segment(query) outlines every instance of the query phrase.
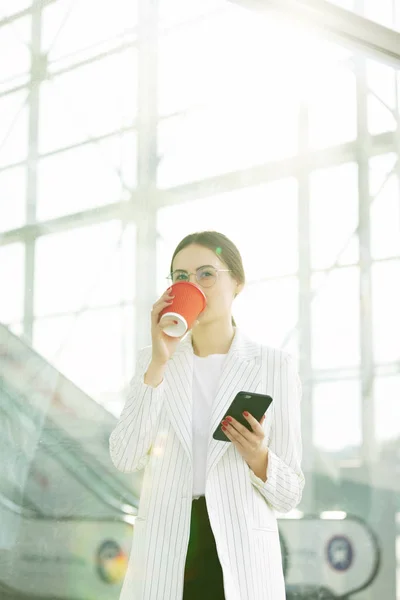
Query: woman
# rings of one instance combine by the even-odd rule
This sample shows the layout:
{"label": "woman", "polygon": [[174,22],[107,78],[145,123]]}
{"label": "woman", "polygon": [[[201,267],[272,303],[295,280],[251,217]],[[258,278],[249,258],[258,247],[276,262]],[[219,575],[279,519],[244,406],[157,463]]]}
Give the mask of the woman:
{"label": "woman", "polygon": [[[190,332],[182,340],[169,337],[162,330],[171,323],[159,324],[159,313],[173,301],[170,287],[154,305],[152,312],[152,345],[140,352],[128,399],[110,439],[110,452],[115,467],[125,473],[145,469],[129,564],[120,600],[197,600],[284,600],[285,593],[278,528],[274,511],[287,512],[299,504],[304,486],[304,477],[301,469],[300,386],[293,359],[285,352],[252,342],[236,327],[231,315],[233,299],[243,290],[245,279],[241,257],[235,245],[221,233],[203,232],[187,236],[175,249],[170,268],[172,281],[189,280],[201,286],[207,298],[207,306]],[[242,390],[270,394],[274,401],[260,423],[250,415],[246,416],[252,431],[232,420],[225,430],[229,442],[214,440],[213,433],[224,418],[235,395]]]}

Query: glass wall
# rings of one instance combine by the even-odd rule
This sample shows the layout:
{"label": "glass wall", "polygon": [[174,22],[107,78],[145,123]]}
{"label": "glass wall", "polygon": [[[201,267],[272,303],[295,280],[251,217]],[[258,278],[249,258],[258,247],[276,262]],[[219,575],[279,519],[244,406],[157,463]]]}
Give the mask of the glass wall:
{"label": "glass wall", "polygon": [[[400,435],[400,197],[399,141],[400,81],[398,71],[382,62],[350,51],[327,40],[315,39],[293,25],[266,19],[225,0],[159,0],[153,14],[146,1],[49,0],[38,2],[7,0],[0,6],[0,55],[10,58],[0,62],[0,320],[115,418],[122,411],[138,348],[151,340],[138,332],[153,304],[167,286],[171,254],[186,234],[207,229],[222,231],[236,243],[242,255],[247,279],[245,290],[234,303],[234,316],[239,326],[255,341],[287,350],[296,356],[303,385],[303,450],[307,485],[297,513],[279,516],[283,535],[290,537],[291,520],[326,520],[327,529],[345,513],[347,549],[372,566],[354,578],[350,567],[342,581],[326,575],[327,564],[335,576],[345,568],[323,553],[315,558],[316,585],[330,589],[334,597],[400,599],[399,551],[400,525],[398,446]],[[331,0],[335,4],[399,31],[400,4],[394,0]],[[304,566],[302,583],[287,570],[288,594],[311,576]],[[295,546],[292,559],[300,564],[308,549]],[[362,523],[363,531],[351,530],[352,519]]]}

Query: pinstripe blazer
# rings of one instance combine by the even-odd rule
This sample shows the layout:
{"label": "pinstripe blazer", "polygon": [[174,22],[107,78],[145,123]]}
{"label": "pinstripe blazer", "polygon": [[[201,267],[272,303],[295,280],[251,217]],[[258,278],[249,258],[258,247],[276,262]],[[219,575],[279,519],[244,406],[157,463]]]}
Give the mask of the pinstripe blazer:
{"label": "pinstripe blazer", "polygon": [[[226,600],[285,600],[285,594],[278,526],[274,511],[287,512],[299,504],[304,486],[304,477],[301,467],[302,450],[300,409],[301,387],[293,359],[285,352],[254,343],[237,329],[223,368],[211,415],[207,458],[205,495],[207,508],[223,573]],[[144,375],[151,360],[151,346],[140,351],[129,395],[119,420],[110,437],[110,454],[115,467],[124,472],[144,471],[138,514],[136,518],[129,564],[119,600],[182,600],[184,572],[190,532],[193,475],[192,446],[192,393],[193,351],[190,332],[180,343],[167,366],[163,382],[156,389],[144,384]],[[214,440],[212,436],[237,392],[242,390],[270,394],[274,400],[262,424],[268,441],[269,457],[266,483],[255,475],[232,443]]]}

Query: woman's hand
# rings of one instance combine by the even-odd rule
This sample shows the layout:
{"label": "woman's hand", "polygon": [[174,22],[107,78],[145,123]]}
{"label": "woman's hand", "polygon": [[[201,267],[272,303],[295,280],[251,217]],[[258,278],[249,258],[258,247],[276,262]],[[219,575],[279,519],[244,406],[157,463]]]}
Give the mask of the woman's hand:
{"label": "woman's hand", "polygon": [[177,338],[166,335],[163,330],[170,325],[174,323],[174,319],[164,319],[161,325],[159,322],[159,316],[163,309],[172,304],[174,296],[172,294],[171,288],[169,288],[153,306],[151,317],[152,352],[152,362],[157,365],[165,365],[171,357],[176,349],[183,336]]}
{"label": "woman's hand", "polygon": [[222,423],[222,428],[227,437],[233,442],[239,452],[253,472],[265,482],[267,477],[266,474],[268,463],[268,450],[262,424],[265,419],[265,414],[259,423],[249,412],[245,417],[250,424],[253,431],[249,431],[246,427],[238,422],[233,418],[228,416]]}

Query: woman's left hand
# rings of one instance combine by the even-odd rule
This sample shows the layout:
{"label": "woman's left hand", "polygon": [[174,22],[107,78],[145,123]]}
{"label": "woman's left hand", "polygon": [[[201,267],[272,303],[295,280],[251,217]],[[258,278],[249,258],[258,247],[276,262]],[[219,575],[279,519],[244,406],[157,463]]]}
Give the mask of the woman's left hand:
{"label": "woman's left hand", "polygon": [[266,445],[265,435],[262,426],[262,424],[265,419],[265,414],[259,423],[249,412],[248,415],[243,415],[253,428],[250,432],[245,426],[241,424],[232,417],[227,417],[222,423],[222,427],[225,434],[235,445],[237,449],[248,465],[253,470],[257,476],[261,477],[265,482],[266,478],[266,470],[268,462],[268,449]]}

